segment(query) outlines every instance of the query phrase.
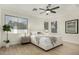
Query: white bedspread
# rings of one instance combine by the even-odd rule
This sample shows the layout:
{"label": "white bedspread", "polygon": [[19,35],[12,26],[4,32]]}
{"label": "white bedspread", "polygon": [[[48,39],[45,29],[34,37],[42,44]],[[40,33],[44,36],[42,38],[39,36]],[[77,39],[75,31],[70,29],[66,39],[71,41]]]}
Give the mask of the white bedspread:
{"label": "white bedspread", "polygon": [[[59,36],[58,38],[54,37],[49,38],[51,37],[47,36],[40,35],[42,36],[38,35],[32,35],[31,38],[31,42],[36,45],[45,50],[48,50],[57,46],[61,44],[62,44],[62,40],[60,38],[59,40]],[[57,42],[54,42],[55,41]]]}

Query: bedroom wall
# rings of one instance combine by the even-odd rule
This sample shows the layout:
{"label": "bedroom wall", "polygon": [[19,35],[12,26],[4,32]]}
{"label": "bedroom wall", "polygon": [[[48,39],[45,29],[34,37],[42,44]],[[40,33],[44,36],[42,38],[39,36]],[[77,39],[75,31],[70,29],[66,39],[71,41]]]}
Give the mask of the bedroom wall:
{"label": "bedroom wall", "polygon": [[69,7],[68,5],[66,9],[65,7],[64,13],[61,15],[63,15],[60,20],[61,21],[57,20],[59,21],[59,26],[60,24],[59,29],[60,27],[59,31],[61,34],[63,40],[66,41],[73,43],[79,44],[79,34],[66,34],[65,31],[65,21],[70,20],[79,19],[79,13],[78,9],[79,11],[79,6],[77,5],[69,5]]}
{"label": "bedroom wall", "polygon": [[0,10],[0,48],[1,46],[1,8]]}

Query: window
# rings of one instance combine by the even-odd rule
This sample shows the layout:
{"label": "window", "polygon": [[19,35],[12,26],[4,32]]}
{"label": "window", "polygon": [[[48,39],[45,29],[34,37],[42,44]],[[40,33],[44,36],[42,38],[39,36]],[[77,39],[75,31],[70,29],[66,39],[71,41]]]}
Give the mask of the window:
{"label": "window", "polygon": [[18,33],[27,32],[28,26],[28,19],[26,18],[19,17],[7,15],[5,15],[5,21],[6,19],[5,23],[10,25],[12,27],[11,32],[16,33]]}

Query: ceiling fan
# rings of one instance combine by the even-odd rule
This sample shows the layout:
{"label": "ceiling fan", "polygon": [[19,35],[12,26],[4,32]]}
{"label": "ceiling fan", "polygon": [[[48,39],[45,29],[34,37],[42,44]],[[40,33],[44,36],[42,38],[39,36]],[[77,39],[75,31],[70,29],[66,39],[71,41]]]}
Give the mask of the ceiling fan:
{"label": "ceiling fan", "polygon": [[[53,4],[48,4],[46,7],[46,9],[40,8],[39,9],[39,10],[43,10],[44,11],[39,14],[41,14],[46,12],[46,16],[47,15],[50,13],[56,13],[56,11],[53,11],[61,7],[57,6],[53,8],[51,8],[51,5]],[[33,11],[37,11],[38,9],[37,8],[33,8]]]}

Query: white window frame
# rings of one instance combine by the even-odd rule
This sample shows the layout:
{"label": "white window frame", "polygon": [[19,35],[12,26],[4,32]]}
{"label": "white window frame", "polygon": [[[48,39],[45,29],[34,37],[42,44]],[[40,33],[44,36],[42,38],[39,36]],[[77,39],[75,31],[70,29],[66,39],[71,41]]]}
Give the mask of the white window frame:
{"label": "white window frame", "polygon": [[[22,30],[16,29],[11,29],[11,32],[8,33],[27,33],[28,31],[28,18],[20,17],[9,15],[5,15],[4,18],[5,16],[4,22],[5,20],[5,24],[7,24],[6,20],[6,16],[9,16],[17,18],[17,22],[19,18],[22,18],[27,20],[27,26],[26,24],[27,28],[23,30],[21,29]],[[13,31],[12,32],[12,30],[13,30]]]}

